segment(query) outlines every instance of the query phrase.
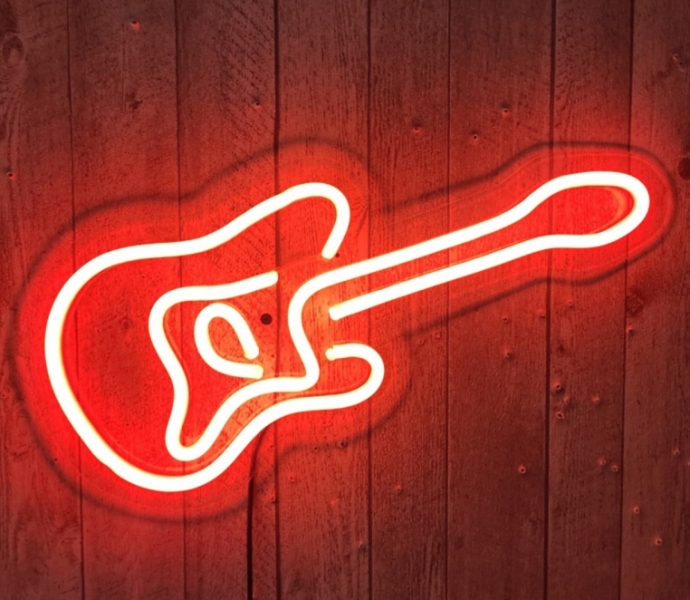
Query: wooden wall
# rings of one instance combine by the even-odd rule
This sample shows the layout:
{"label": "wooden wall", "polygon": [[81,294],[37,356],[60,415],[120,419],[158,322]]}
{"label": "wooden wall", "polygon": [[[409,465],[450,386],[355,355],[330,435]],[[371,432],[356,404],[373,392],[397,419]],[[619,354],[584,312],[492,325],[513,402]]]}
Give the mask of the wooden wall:
{"label": "wooden wall", "polygon": [[[690,402],[690,235],[690,4],[685,0],[111,0],[0,0],[0,323],[4,352],[0,378],[0,598],[517,599],[677,600],[690,597]],[[509,205],[565,165],[578,166],[574,143],[615,145],[648,154],[670,180],[671,218],[642,253],[620,243],[615,250],[549,253],[390,304],[345,325],[336,335],[370,342],[390,361],[389,380],[379,394],[356,409],[290,417],[269,428],[220,481],[208,488],[161,498],[108,478],[44,394],[40,317],[62,281],[89,258],[125,244],[191,238],[213,230],[267,196],[301,181],[324,179],[342,188],[352,202],[352,227],[342,253],[349,261],[364,258],[486,218],[505,206],[465,190],[535,146],[541,159],[500,189]],[[122,277],[110,280],[80,311],[70,333],[80,394],[90,398],[111,392],[84,366],[94,359],[109,365],[104,376],[124,370],[113,392],[126,392],[132,427],[102,407],[101,422],[120,424],[123,445],[144,457],[170,401],[165,373],[137,374],[152,355],[135,332],[148,311]],[[303,257],[318,252],[327,228],[318,205],[307,204],[269,219],[235,250],[233,269],[284,267],[288,283],[316,267]],[[199,262],[174,261],[139,277],[154,291],[227,276],[227,258],[210,257]],[[280,317],[256,330],[273,370],[295,370]],[[568,205],[554,208],[530,225],[532,236],[585,217]],[[241,306],[251,319],[280,314],[289,297],[289,285],[259,306],[248,301]],[[174,315],[173,329],[182,347],[192,314],[186,307]],[[200,405],[190,412],[191,431],[204,427],[215,407]],[[200,394],[212,394],[219,384],[191,363]],[[588,264],[609,258],[618,251],[616,266],[593,278],[586,273]],[[350,294],[392,281],[386,274],[350,284]],[[433,269],[463,256],[454,250],[424,264]],[[104,350],[87,343],[90,331],[106,342]],[[349,373],[335,372],[334,382],[345,386]]]}

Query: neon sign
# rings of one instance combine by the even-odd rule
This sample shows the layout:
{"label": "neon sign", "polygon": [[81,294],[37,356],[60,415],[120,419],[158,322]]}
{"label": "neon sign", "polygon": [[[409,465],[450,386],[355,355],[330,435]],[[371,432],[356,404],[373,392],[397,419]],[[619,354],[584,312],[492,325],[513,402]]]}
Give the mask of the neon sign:
{"label": "neon sign", "polygon": [[[521,221],[554,194],[570,189],[586,187],[619,188],[631,194],[632,206],[628,213],[609,228],[589,234],[553,234],[532,238],[481,256],[392,284],[329,307],[329,318],[336,321],[419,291],[472,275],[543,250],[562,248],[584,249],[603,246],[621,239],[637,228],[648,213],[650,200],[646,186],[633,176],[614,171],[588,171],[556,177],[539,187],[516,206],[493,218],[414,245],[319,274],[301,285],[289,302],[287,320],[289,334],[304,368],[304,375],[265,378],[261,365],[227,360],[214,350],[207,331],[212,318],[224,319],[235,331],[246,359],[253,360],[260,354],[255,338],[242,314],[224,301],[275,286],[280,275],[273,270],[245,279],[221,285],[179,287],[160,296],[149,313],[148,331],[155,350],[173,384],[173,403],[165,434],[166,449],[175,460],[189,462],[204,456],[218,439],[228,421],[243,404],[262,395],[278,393],[303,394],[314,388],[320,377],[319,361],[303,329],[303,309],[311,297],[328,287],[398,266],[476,240]],[[295,202],[312,197],[323,197],[333,204],[337,216],[321,255],[329,261],[336,255],[349,226],[350,210],[346,197],[336,188],[325,183],[305,183],[291,188],[255,206],[221,228],[205,236],[189,240],[126,247],[107,252],[86,263],[67,280],[52,304],[45,331],[44,352],[51,387],[66,418],[93,455],[122,479],[142,488],[164,492],[179,492],[203,486],[225,471],[262,429],[281,418],[296,413],[349,407],[369,399],[380,387],[386,370],[379,352],[362,343],[335,344],[326,350],[325,357],[329,362],[353,357],[369,364],[369,377],[360,387],[343,393],[293,397],[273,405],[256,414],[212,462],[192,473],[168,475],[147,471],[126,460],[101,436],[83,410],[68,379],[63,358],[63,337],[66,318],[77,296],[89,281],[113,266],[148,259],[185,256],[206,252],[228,242],[256,223]],[[166,335],[164,325],[165,315],[174,305],[191,301],[210,302],[197,316],[194,326],[194,339],[199,354],[209,367],[223,374],[253,380],[227,397],[199,438],[189,446],[181,443],[181,431],[188,412],[189,390],[188,378]]]}

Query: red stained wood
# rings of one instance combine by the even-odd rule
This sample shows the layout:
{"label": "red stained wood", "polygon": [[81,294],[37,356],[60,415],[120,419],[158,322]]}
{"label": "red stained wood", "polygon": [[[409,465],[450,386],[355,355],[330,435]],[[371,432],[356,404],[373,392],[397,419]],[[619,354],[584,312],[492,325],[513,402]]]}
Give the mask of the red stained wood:
{"label": "red stained wood", "polygon": [[[72,224],[70,122],[67,21],[63,5],[45,3],[38,7],[29,2],[5,3],[0,4],[0,153],[0,190],[0,333],[3,346],[2,365],[0,369],[0,585],[0,597],[36,599],[60,595],[72,599],[82,598],[82,534],[79,488],[66,482],[54,466],[59,457],[39,443],[26,397],[26,387],[18,380],[18,372],[34,372],[35,349],[20,342],[16,334],[17,316],[28,284],[47,245],[51,244],[57,231]],[[76,435],[63,428],[61,435],[61,445],[66,453],[76,455],[79,451]],[[67,276],[72,268],[69,260],[55,275]]]}
{"label": "red stained wood", "polygon": [[[372,401],[371,460],[371,528],[372,550],[371,575],[373,597],[420,598],[438,599],[446,596],[446,449],[447,348],[448,288],[429,290],[371,310],[372,342],[388,364],[387,388]],[[372,194],[370,200],[371,226],[371,254],[377,255],[447,232],[448,223],[447,194],[448,164],[448,3],[442,1],[425,3],[381,2],[372,3],[370,117]],[[422,267],[427,270],[448,264],[446,252],[418,264],[371,276],[372,289],[388,285]]]}
{"label": "red stained wood", "polygon": [[[70,86],[74,171],[74,211],[77,218],[74,237],[76,267],[101,253],[123,245],[154,240],[174,240],[179,238],[174,4],[167,1],[151,1],[128,7],[116,2],[77,2],[70,3]],[[154,365],[148,344],[138,335],[158,290],[179,285],[179,268],[172,262],[162,267],[143,265],[114,272],[89,288],[76,316],[78,348],[78,394],[83,403],[100,417],[106,434],[114,431],[125,450],[145,461],[154,459],[151,429],[152,414],[165,423],[170,388],[164,372],[141,369],[142,365]],[[130,486],[123,489],[86,449],[81,449],[83,536],[83,584],[86,598],[184,598],[184,537],[182,499],[175,495],[152,499],[153,495]],[[100,368],[111,376],[105,380],[95,375]],[[136,290],[128,286],[138,279],[143,283]],[[100,479],[97,491],[88,486]],[[145,507],[150,514],[139,514],[139,507]]]}
{"label": "red stained wood", "polygon": [[[625,265],[594,282],[586,267],[614,253],[624,256],[626,242],[610,247],[584,252],[554,252],[551,264],[549,382],[549,467],[547,589],[548,598],[619,598],[622,468],[622,438],[624,411]],[[556,3],[555,27],[553,140],[557,143],[588,142],[627,146],[629,137],[631,7],[628,1],[601,4],[565,0]],[[563,223],[591,223],[592,212],[582,208],[582,203],[575,202],[557,206],[552,213],[554,231]],[[569,164],[577,168],[578,159],[566,150],[555,159],[554,170]],[[618,163],[607,167],[628,171],[628,162],[623,154]]]}
{"label": "red stained wood", "polygon": [[[448,598],[540,598],[544,586],[545,492],[545,380],[547,345],[546,325],[548,257],[542,254],[451,284],[449,345],[448,502]],[[505,163],[549,137],[551,3],[538,0],[522,3],[496,1],[485,7],[473,2],[453,3],[451,17],[450,225],[453,229],[494,216],[520,200],[528,190],[549,178],[548,160],[512,175]],[[472,247],[472,255],[548,231],[548,214],[544,213]],[[480,197],[468,196],[468,190],[497,183]],[[464,247],[450,253],[453,261],[461,259],[468,251]]]}
{"label": "red stained wood", "polygon": [[[178,84],[181,200],[180,217],[182,238],[191,238],[215,230],[274,193],[274,142],[275,98],[273,4],[267,1],[248,5],[243,2],[189,3],[178,6]],[[264,433],[261,448],[253,444],[225,474],[210,486],[185,494],[185,577],[187,598],[217,598],[274,597],[276,592],[276,542],[273,467],[273,428]],[[275,268],[275,219],[270,217],[215,252],[182,261],[182,285],[225,283]],[[182,310],[182,354],[190,371],[191,393],[187,431],[191,441],[206,428],[225,396],[238,385],[232,378],[216,374],[199,361],[193,338],[193,321],[204,303],[188,303]],[[232,304],[245,316],[261,350],[259,360],[267,372],[275,372],[276,323],[262,325],[261,314],[275,315],[276,305],[272,292],[233,299]],[[233,356],[238,344],[230,330],[212,326],[211,332],[216,348]],[[226,429],[229,436],[235,435],[237,427],[231,423]]]}
{"label": "red stained wood", "polygon": [[[9,0],[0,4],[0,326],[4,347],[0,386],[0,598],[488,598],[609,599],[684,598],[690,588],[686,480],[690,473],[688,406],[686,210],[690,159],[687,107],[690,101],[690,11],[682,0],[572,0],[278,1],[33,2]],[[351,228],[338,256],[329,263],[318,256],[332,224],[333,210],[317,197],[297,203],[208,255],[114,270],[86,290],[66,331],[66,358],[85,408],[112,442],[139,463],[181,472],[161,444],[173,390],[148,341],[145,325],[151,305],[160,294],[180,285],[220,283],[279,267],[279,289],[234,300],[257,338],[266,372],[295,374],[302,370],[284,323],[288,302],[298,285],[317,272],[411,244],[498,214],[554,174],[596,164],[644,175],[658,159],[674,186],[656,185],[652,200],[674,209],[665,231],[645,231],[609,248],[538,255],[332,323],[325,309],[334,302],[523,238],[563,227],[582,229],[597,216],[575,193],[505,233],[397,270],[321,292],[305,309],[305,328],[319,356],[334,342],[369,342],[385,358],[385,384],[370,400],[352,409],[290,416],[265,431],[217,481],[192,493],[164,495],[142,491],[114,477],[78,441],[53,400],[42,363],[42,328],[52,298],[73,269],[106,250],[129,244],[190,238],[212,231],[279,190],[307,181],[325,181],[341,188],[352,204]],[[209,371],[193,347],[192,326],[202,304],[190,303],[171,312],[167,325],[190,376],[192,395],[183,439],[194,441],[236,382]],[[368,375],[361,361],[324,362],[319,391],[352,389]],[[597,160],[573,142],[632,145],[637,151]],[[261,398],[241,410],[222,432],[226,443],[254,412],[281,398]],[[221,354],[239,351],[234,333],[215,321],[210,334]]]}
{"label": "red stained wood", "polygon": [[687,108],[690,91],[690,46],[686,32],[690,26],[690,7],[687,3],[638,1],[635,5],[631,119],[631,144],[646,149],[660,160],[669,172],[676,193],[672,223],[658,245],[643,258],[629,266],[626,301],[626,398],[624,427],[621,598],[625,600],[656,598],[683,598],[690,589],[688,518],[687,514],[690,441],[687,389],[690,375],[688,358],[688,258],[690,254],[687,226],[690,185],[682,166],[690,151],[690,132],[687,127]]}
{"label": "red stained wood", "polygon": [[[278,167],[278,190],[306,181],[322,181],[339,187],[348,198],[352,211],[350,228],[339,254],[330,263],[341,264],[366,258],[368,249],[367,192],[367,14],[365,2],[311,0],[277,4]],[[369,594],[368,468],[369,462],[367,427],[368,407],[366,403],[347,410],[317,412],[289,417],[276,424],[278,450],[276,454],[279,554],[279,598],[367,598]],[[305,200],[278,215],[278,263],[280,267],[279,315],[282,319],[297,285],[329,266],[319,256],[332,224],[333,212],[321,199]],[[305,327],[323,364],[324,350],[337,340],[367,342],[367,316],[350,317],[332,328],[325,310],[328,304],[316,302],[306,307]],[[355,389],[367,375],[357,360],[349,360],[331,370],[325,364],[322,378],[334,389]],[[279,325],[278,359],[281,371],[292,374],[303,372],[283,321]],[[366,290],[366,281],[354,280],[340,290],[347,298]]]}

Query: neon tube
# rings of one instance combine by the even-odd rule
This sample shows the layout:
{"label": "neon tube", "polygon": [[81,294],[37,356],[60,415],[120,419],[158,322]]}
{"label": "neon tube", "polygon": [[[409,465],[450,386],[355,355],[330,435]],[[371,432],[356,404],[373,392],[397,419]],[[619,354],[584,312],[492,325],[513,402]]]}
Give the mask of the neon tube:
{"label": "neon tube", "polygon": [[219,356],[213,347],[208,330],[211,321],[215,318],[223,319],[234,328],[243,350],[245,358],[250,360],[259,357],[259,349],[255,339],[246,321],[239,311],[229,305],[221,303],[215,303],[205,307],[199,314],[195,322],[194,337],[197,348],[203,360],[213,369],[225,375],[242,378],[261,379],[263,375],[263,368],[259,365],[239,363]]}
{"label": "neon tube", "polygon": [[[316,384],[320,375],[319,363],[303,329],[303,309],[309,299],[322,290],[349,280],[382,271],[468,242],[501,230],[521,220],[552,195],[568,189],[593,186],[622,188],[633,197],[633,209],[612,227],[592,234],[540,236],[489,254],[409,279],[337,304],[329,309],[330,318],[337,320],[430,287],[455,280],[539,251],[554,248],[590,248],[612,243],[633,231],[644,220],[649,208],[649,195],[644,185],[634,177],[619,172],[593,171],[562,176],[545,183],[512,209],[484,222],[399,250],[323,273],[302,284],[289,303],[287,319],[288,329],[305,371],[304,376],[263,378],[263,369],[258,365],[230,361],[217,355],[208,338],[208,326],[212,318],[223,318],[235,329],[246,359],[258,357],[258,347],[244,318],[233,307],[217,302],[274,286],[279,276],[273,271],[229,284],[177,288],[161,296],[154,305],[149,316],[149,331],[154,347],[173,383],[173,406],[166,430],[166,447],[174,458],[181,461],[195,460],[208,452],[235,411],[245,402],[266,394],[306,392]],[[335,223],[322,252],[325,259],[333,258],[349,226],[349,205],[340,191],[326,184],[309,183],[296,186],[259,204],[217,231],[193,240],[128,247],[106,253],[87,263],[72,275],[60,291],[51,309],[46,327],[45,356],[50,382],[61,408],[79,436],[95,457],[124,479],[143,488],[167,492],[184,491],[204,485],[221,474],[264,427],[289,414],[351,406],[367,399],[377,391],[384,377],[385,367],[380,355],[367,345],[352,343],[335,345],[326,351],[328,361],[355,358],[368,362],[370,370],[367,382],[345,393],[292,398],[271,406],[254,417],[212,463],[195,472],[182,475],[161,475],[138,468],[117,454],[95,429],[82,410],[66,376],[62,352],[64,323],[71,306],[80,290],[95,276],[113,266],[142,259],[190,255],[210,250],[230,240],[252,225],[295,201],[314,196],[326,197],[336,208]],[[214,302],[201,311],[195,323],[195,341],[201,356],[209,366],[224,374],[255,379],[226,398],[199,439],[189,447],[180,444],[181,431],[187,414],[189,389],[186,375],[165,334],[164,319],[168,309],[181,302],[198,300]]]}
{"label": "neon tube", "polygon": [[592,234],[550,235],[534,238],[480,257],[413,278],[341,303],[330,308],[329,313],[332,319],[337,320],[419,291],[471,275],[542,250],[562,248],[584,249],[608,245],[628,235],[643,221],[649,210],[649,195],[645,186],[637,179],[629,175],[617,172],[600,171],[579,173],[558,177],[541,186],[515,207],[494,218],[404,249],[396,251],[353,265],[353,273],[348,273],[347,278],[368,275],[489,235],[516,223],[527,216],[548,198],[562,191],[583,187],[614,187],[626,190],[633,198],[633,208],[625,217],[606,230]]}
{"label": "neon tube", "polygon": [[[180,476],[160,475],[137,467],[119,455],[95,429],[78,402],[65,371],[62,347],[65,319],[80,290],[97,275],[114,266],[145,259],[185,256],[201,253],[222,245],[263,219],[297,201],[312,197],[324,197],[333,204],[336,211],[335,222],[321,254],[330,260],[338,251],[349,225],[350,211],[347,199],[337,188],[323,183],[306,183],[291,188],[255,206],[215,232],[190,240],[125,247],[98,256],[79,268],[68,280],[58,293],[48,316],[44,344],[44,353],[50,384],[61,408],[78,435],[96,458],[123,479],[137,486],[158,491],[173,492],[194,489],[212,480],[226,469],[259,431],[253,423],[263,424],[262,428],[282,416],[282,409],[271,407],[262,413],[243,430],[214,462],[198,472]],[[178,440],[188,405],[188,386],[186,376],[163,331],[164,308],[185,300],[218,300],[267,287],[276,275],[265,274],[233,284],[178,289],[163,295],[154,305],[149,318],[149,331],[154,347],[170,376],[174,390],[173,407],[166,432],[166,446],[173,457],[181,456],[184,461],[203,455],[215,440],[208,433],[219,435],[227,419],[222,421],[231,406],[225,403],[226,411],[221,407],[206,431],[188,453]],[[288,380],[284,386],[291,392],[300,392],[313,386],[318,377],[318,364],[310,348],[304,359],[311,367],[316,363],[317,372],[303,378],[279,378],[255,383],[262,385],[255,396],[281,390],[281,380]],[[306,409],[296,399],[291,405],[296,413]],[[366,359],[371,354],[352,349]],[[369,390],[368,381],[360,389]],[[254,432],[248,439],[246,432]]]}

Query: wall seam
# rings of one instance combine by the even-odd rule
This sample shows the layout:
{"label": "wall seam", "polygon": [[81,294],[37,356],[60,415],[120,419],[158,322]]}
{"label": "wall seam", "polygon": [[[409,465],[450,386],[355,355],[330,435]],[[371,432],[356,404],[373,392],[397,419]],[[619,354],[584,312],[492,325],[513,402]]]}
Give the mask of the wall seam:
{"label": "wall seam", "polygon": [[[450,439],[450,421],[449,416],[450,394],[450,294],[451,284],[446,284],[445,289],[446,297],[445,344],[446,348],[445,383],[445,427],[446,431],[445,450],[445,504],[444,508],[445,532],[445,562],[444,585],[445,597],[448,598],[449,590],[448,582],[449,562],[449,504],[450,494],[449,485],[450,457],[449,453]],[[447,230],[451,231],[450,183],[451,173],[451,73],[452,55],[451,51],[452,43],[451,27],[452,21],[452,0],[448,0],[447,21],[447,95],[446,100],[447,104],[446,171],[446,212]],[[450,251],[446,251],[446,263],[450,265]]]}
{"label": "wall seam", "polygon": [[[71,23],[70,0],[65,1],[67,31],[66,35],[67,47],[67,69],[68,99],[70,126],[69,136],[70,150],[71,203],[72,211],[72,270],[76,272],[76,203],[75,180],[74,149],[74,132],[72,90],[71,59]],[[77,439],[79,479],[79,509],[80,531],[81,538],[80,545],[81,599],[85,600],[86,596],[85,561],[84,545],[85,541],[84,530],[83,493],[82,465],[83,451],[83,441]],[[75,312],[75,328],[76,366],[77,389],[79,387],[79,359],[78,316]]]}
{"label": "wall seam", "polygon": [[[276,195],[279,191],[279,152],[280,130],[280,95],[279,18],[279,0],[274,0],[273,9],[274,43],[274,84],[275,89],[274,102],[274,136],[273,143],[274,165],[274,191]],[[280,531],[280,521],[279,464],[279,449],[278,438],[279,426],[277,422],[272,425],[274,437],[274,468],[275,518],[275,555],[276,599],[281,599]],[[280,216],[278,212],[275,216],[275,254],[276,266],[280,266]],[[280,328],[279,319],[276,329],[276,346],[275,365],[280,366],[280,346],[279,342]],[[281,311],[280,293],[276,293],[276,311],[279,316]]]}
{"label": "wall seam", "polygon": [[[175,35],[175,92],[176,114],[177,193],[178,223],[178,240],[182,240],[182,196],[181,173],[181,139],[180,94],[179,78],[180,52],[179,34],[180,30],[177,0],[173,0]],[[182,597],[187,599],[187,509],[186,505],[187,499],[187,492],[182,492],[182,568],[183,590]],[[182,260],[178,257],[178,277],[179,285],[182,286]],[[181,334],[178,341],[181,354],[183,351],[183,337]],[[180,331],[182,331],[183,313],[181,309],[179,314],[180,322]],[[183,472],[186,472],[186,465],[183,465]]]}
{"label": "wall seam", "polygon": [[[624,267],[623,308],[623,375],[621,417],[621,433],[620,456],[621,471],[620,508],[620,518],[618,597],[622,598],[624,527],[625,473],[625,438],[626,432],[625,427],[627,388],[627,338],[626,334],[627,316],[628,273],[629,259],[629,240],[626,236],[626,258]],[[628,164],[631,168],[630,154],[632,147],[632,120],[633,98],[634,55],[635,9],[635,0],[630,0],[630,24],[629,65],[628,118],[628,147],[629,153]]]}
{"label": "wall seam", "polygon": [[[372,0],[367,0],[367,160],[367,192],[368,221],[367,256],[371,257],[372,251],[371,244],[373,228],[372,223],[372,216],[369,211],[372,202],[371,143],[372,133],[371,129],[372,95],[371,85],[372,57],[372,40],[371,36]],[[368,594],[369,600],[373,600],[373,520],[372,516],[373,508],[372,449],[372,403],[367,401],[367,419],[368,423],[367,438],[367,486],[368,490],[367,509],[367,534],[369,546],[368,551]],[[371,344],[372,321],[371,312],[367,311],[368,337]],[[367,289],[371,292],[371,279],[367,276]]]}
{"label": "wall seam", "polygon": [[[550,393],[551,371],[551,338],[552,300],[552,253],[550,249],[547,256],[546,303],[545,311],[546,315],[546,330],[545,334],[546,348],[545,389],[545,428],[544,451],[544,554],[543,565],[543,599],[548,600],[549,571],[549,522],[550,516],[549,509],[550,465]],[[555,139],[555,100],[557,20],[557,0],[552,0],[551,27],[550,87],[549,124],[549,137],[550,159],[549,176],[553,179],[553,152]],[[553,207],[550,203],[548,214],[549,221],[548,226],[549,233],[553,232]]]}

